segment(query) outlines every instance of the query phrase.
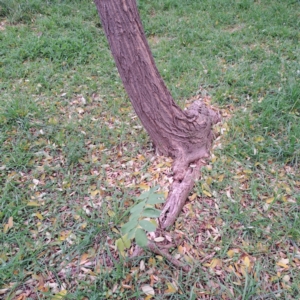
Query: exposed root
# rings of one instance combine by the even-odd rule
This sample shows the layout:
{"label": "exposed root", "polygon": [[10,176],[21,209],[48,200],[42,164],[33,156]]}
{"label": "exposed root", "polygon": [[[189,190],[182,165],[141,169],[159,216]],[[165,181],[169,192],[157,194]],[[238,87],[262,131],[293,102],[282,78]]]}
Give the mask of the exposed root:
{"label": "exposed root", "polygon": [[[169,255],[168,251],[157,245],[156,243],[149,241],[146,248],[150,250],[152,252],[156,254],[160,255],[166,259],[175,266],[182,269],[185,272],[189,272],[189,271],[191,267],[175,258],[170,254]],[[142,254],[144,250],[141,248],[137,246],[131,257],[132,258],[142,255]],[[168,245],[164,245],[164,248],[169,248],[169,246]]]}
{"label": "exposed root", "polygon": [[193,164],[188,167],[182,180],[175,180],[172,185],[167,199],[159,219],[161,228],[166,229],[174,224],[183,207],[188,196],[194,185],[195,180],[200,176],[200,171],[201,167],[206,163],[202,160],[198,160],[197,162]]}
{"label": "exposed root", "polygon": [[182,268],[183,271],[187,272],[190,270],[190,266],[187,266],[189,265],[183,263],[177,259],[176,259],[165,250],[162,249],[158,247],[155,243],[149,241],[147,247],[154,253],[155,253],[164,257],[174,265],[179,268]]}
{"label": "exposed root", "polygon": [[[200,175],[200,170],[203,165],[205,165],[205,160],[199,160],[194,164],[189,166],[185,173],[183,179],[178,181],[174,181],[171,188],[163,210],[159,219],[160,225],[159,231],[161,236],[162,234],[161,230],[165,229],[173,225],[181,211],[190,192],[193,187],[195,181]],[[147,249],[154,253],[162,256],[170,262],[175,266],[182,269],[183,271],[188,272],[191,267],[175,258],[170,254],[168,253],[168,249],[175,245],[172,244],[162,245],[155,244],[155,242],[149,241],[146,248]],[[143,249],[137,246],[131,257],[136,257],[142,255]]]}

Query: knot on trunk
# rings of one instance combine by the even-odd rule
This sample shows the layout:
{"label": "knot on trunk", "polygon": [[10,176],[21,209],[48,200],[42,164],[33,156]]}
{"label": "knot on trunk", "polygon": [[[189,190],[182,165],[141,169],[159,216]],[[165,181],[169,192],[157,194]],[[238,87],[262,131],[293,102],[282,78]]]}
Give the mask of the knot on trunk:
{"label": "knot on trunk", "polygon": [[185,114],[190,125],[189,126],[190,132],[188,133],[186,141],[180,145],[178,151],[175,156],[175,160],[173,165],[174,179],[178,181],[182,180],[189,165],[190,164],[195,162],[202,158],[206,158],[209,157],[210,148],[214,137],[212,129],[212,125],[218,123],[221,119],[220,114],[207,106],[203,101],[199,99],[193,102],[188,109],[184,111]]}
{"label": "knot on trunk", "polygon": [[208,122],[212,125],[217,123],[221,121],[221,119],[220,114],[212,109],[207,107],[207,106],[202,100],[198,99],[199,100],[194,101],[185,112],[186,116],[191,119],[197,120],[199,123],[198,119]]}

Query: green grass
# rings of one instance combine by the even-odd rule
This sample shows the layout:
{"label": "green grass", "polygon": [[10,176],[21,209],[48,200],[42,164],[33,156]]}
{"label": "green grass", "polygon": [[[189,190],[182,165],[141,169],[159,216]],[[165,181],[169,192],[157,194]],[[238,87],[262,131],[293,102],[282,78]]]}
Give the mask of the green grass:
{"label": "green grass", "polygon": [[[298,299],[300,295],[300,221],[299,217],[300,189],[299,161],[300,157],[300,5],[299,1],[205,0],[139,0],[138,4],[146,33],[158,67],[176,102],[184,108],[187,99],[205,90],[212,96],[213,102],[227,116],[217,130],[225,132],[215,144],[212,161],[196,184],[191,198],[170,234],[180,241],[178,247],[170,250],[174,255],[180,253],[186,261],[195,260],[195,266],[189,274],[183,273],[161,259],[148,253],[134,261],[119,256],[114,243],[120,237],[119,229],[128,219],[126,211],[133,203],[143,184],[156,184],[165,179],[164,166],[149,161],[154,155],[148,138],[136,118],[118,75],[92,1],[74,1],[6,0],[0,3],[0,299],[50,299],[59,293],[67,299],[145,299],[142,286],[152,283],[157,299]],[[171,282],[176,285],[175,292],[167,296],[165,292]],[[145,264],[145,270],[140,264],[141,259]]]}

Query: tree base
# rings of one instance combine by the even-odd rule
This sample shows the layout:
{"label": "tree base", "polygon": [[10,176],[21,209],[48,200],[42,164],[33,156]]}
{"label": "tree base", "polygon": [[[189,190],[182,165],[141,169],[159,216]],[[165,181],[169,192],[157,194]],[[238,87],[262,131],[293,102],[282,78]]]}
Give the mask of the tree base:
{"label": "tree base", "polygon": [[[200,176],[201,168],[206,165],[206,159],[209,158],[209,150],[214,136],[211,125],[220,122],[221,120],[219,113],[207,107],[203,101],[197,100],[190,107],[186,114],[199,124],[199,119],[208,124],[206,134],[205,144],[201,147],[197,149],[194,144],[194,151],[184,154],[184,151],[178,151],[173,163],[174,180],[169,190],[169,193],[159,219],[159,227],[156,233],[158,236],[162,236],[164,231],[174,224],[184,205],[188,196],[193,188],[195,182]],[[166,249],[174,247],[172,244],[160,245],[150,240],[146,248],[152,252],[160,255],[164,257],[174,265],[186,272],[190,271],[190,266],[189,266],[174,258]],[[138,247],[137,247],[132,256],[134,257],[139,255],[144,250]]]}

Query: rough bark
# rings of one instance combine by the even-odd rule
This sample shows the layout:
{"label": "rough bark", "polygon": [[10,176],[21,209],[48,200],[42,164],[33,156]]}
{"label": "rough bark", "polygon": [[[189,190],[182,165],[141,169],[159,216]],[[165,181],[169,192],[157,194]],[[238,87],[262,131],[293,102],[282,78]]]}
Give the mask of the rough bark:
{"label": "rough bark", "polygon": [[[137,8],[136,0],[94,0],[106,35],[121,78],[135,111],[149,135],[159,153],[174,158],[173,170],[174,174],[174,182],[160,219],[162,228],[168,227],[174,223],[199,173],[202,158],[208,157],[213,138],[212,125],[220,120],[218,113],[206,107],[202,101],[196,101],[186,110],[182,110],[177,106],[165,85],[157,69],[147,41],[144,32]],[[195,164],[194,168],[190,166],[191,162]]]}
{"label": "rough bark", "polygon": [[106,35],[121,78],[134,108],[144,127],[150,136],[157,150],[161,154],[178,158],[175,167],[176,176],[183,178],[183,174],[179,173],[190,163],[198,159],[209,155],[209,151],[213,137],[211,127],[217,117],[216,113],[208,109],[200,102],[194,103],[190,109],[183,111],[177,106],[165,85],[157,69],[147,41],[145,36],[135,0],[120,0],[116,1],[108,0],[95,0],[96,4],[103,26]]}

